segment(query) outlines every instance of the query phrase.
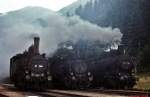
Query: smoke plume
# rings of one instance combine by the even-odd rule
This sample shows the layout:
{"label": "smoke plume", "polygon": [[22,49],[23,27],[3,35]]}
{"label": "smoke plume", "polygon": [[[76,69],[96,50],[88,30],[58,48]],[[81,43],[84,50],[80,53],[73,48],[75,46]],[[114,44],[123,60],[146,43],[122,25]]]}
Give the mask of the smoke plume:
{"label": "smoke plume", "polygon": [[20,14],[18,10],[17,13],[13,12],[9,14],[4,15],[0,17],[0,28],[0,75],[1,77],[8,76],[9,72],[9,61],[12,56],[18,53],[22,53],[23,51],[28,49],[28,48],[33,42],[33,37],[38,35],[40,38],[40,50],[42,53],[51,54],[56,50],[59,43],[64,42],[70,40],[74,42],[75,42],[81,39],[86,40],[98,40],[102,43],[104,44],[117,42],[118,44],[121,40],[122,34],[118,28],[104,27],[100,27],[83,20],[76,16],[68,18],[66,17],[61,16],[59,13],[55,13],[50,11],[43,14],[38,12],[39,14],[33,16],[32,13],[28,14],[30,12],[23,11]]}

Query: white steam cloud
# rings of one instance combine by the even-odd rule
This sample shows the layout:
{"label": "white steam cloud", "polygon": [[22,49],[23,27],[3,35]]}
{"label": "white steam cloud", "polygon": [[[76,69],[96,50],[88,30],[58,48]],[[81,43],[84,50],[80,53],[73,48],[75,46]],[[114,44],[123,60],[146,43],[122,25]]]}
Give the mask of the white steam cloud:
{"label": "white steam cloud", "polygon": [[[98,26],[82,20],[78,17],[77,16],[68,18],[62,16],[57,13],[49,12],[49,14],[44,16],[39,14],[37,17],[35,16],[30,19],[28,15],[28,22],[27,19],[22,17],[18,17],[17,15],[14,17],[8,16],[9,14],[2,16],[8,17],[2,20],[4,21],[0,23],[0,72],[0,76],[5,75],[3,76],[8,76],[9,72],[9,61],[12,56],[18,53],[21,53],[30,46],[33,42],[32,38],[37,34],[40,38],[40,51],[43,53],[52,53],[57,49],[57,45],[62,42],[64,42],[68,40],[71,40],[75,42],[80,39],[93,40],[98,40],[102,42],[103,43],[107,43],[120,42],[122,37],[122,35],[119,29],[117,28],[113,29],[110,27],[105,28],[101,27]],[[2,19],[1,17],[0,20]]]}

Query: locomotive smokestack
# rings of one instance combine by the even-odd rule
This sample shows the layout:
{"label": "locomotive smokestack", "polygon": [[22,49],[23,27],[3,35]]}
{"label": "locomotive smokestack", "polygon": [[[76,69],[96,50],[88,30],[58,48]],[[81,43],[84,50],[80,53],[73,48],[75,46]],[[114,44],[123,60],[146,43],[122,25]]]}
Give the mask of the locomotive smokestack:
{"label": "locomotive smokestack", "polygon": [[34,37],[34,53],[39,54],[39,44],[40,38],[38,37]]}

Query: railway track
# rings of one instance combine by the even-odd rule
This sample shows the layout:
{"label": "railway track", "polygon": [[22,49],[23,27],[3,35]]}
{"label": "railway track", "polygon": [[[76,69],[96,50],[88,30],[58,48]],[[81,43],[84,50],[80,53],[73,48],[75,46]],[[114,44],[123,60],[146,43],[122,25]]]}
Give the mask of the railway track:
{"label": "railway track", "polygon": [[138,97],[150,97],[150,92],[146,91],[136,90],[111,90],[97,89],[93,89],[89,90],[85,90],[90,92],[101,93],[112,94],[116,94],[126,96],[130,96],[133,97],[131,96]]}
{"label": "railway track", "polygon": [[7,84],[4,84],[0,85],[0,97],[27,97],[31,96],[38,97],[86,97],[88,96],[84,96],[75,94],[62,93],[58,91],[59,92],[54,91],[56,92],[52,91],[25,91],[19,90],[12,85]]}
{"label": "railway track", "polygon": [[31,96],[38,97],[148,97],[150,96],[150,92],[147,92],[135,90],[106,90],[98,89],[82,90],[58,90],[50,89],[43,91],[23,91],[16,89],[13,85],[9,85],[3,84],[4,85],[0,85],[0,97],[27,97]]}
{"label": "railway track", "polygon": [[38,92],[35,94],[41,95],[43,97],[89,97],[87,96],[76,94],[65,93],[59,92],[48,91],[46,92]]}
{"label": "railway track", "polygon": [[65,91],[67,90],[52,90],[50,91],[57,92],[66,93],[70,94],[74,94],[81,95],[87,97],[118,97],[116,96],[121,97],[150,97],[150,92],[139,91],[135,90],[105,90],[95,89],[91,89],[89,90],[85,90],[79,91],[71,90]]}
{"label": "railway track", "polygon": [[[2,84],[1,86],[0,84],[1,89],[0,87],[0,97],[26,97],[30,96],[41,97],[93,97],[91,96],[95,94],[93,94],[90,96],[85,93],[83,95],[83,93],[81,94],[77,92],[73,92],[73,90],[70,94],[70,91],[66,90],[53,90],[39,91],[23,91],[19,90],[12,85],[6,84]],[[101,97],[100,95],[99,97]]]}
{"label": "railway track", "polygon": [[[116,95],[100,94],[90,93],[84,92],[74,91],[70,91],[66,90],[68,91],[64,90],[47,90],[49,91],[39,92],[31,92],[33,93],[29,92],[30,93],[23,92],[25,93],[17,92],[5,92],[0,95],[0,97],[26,97],[30,96],[39,97],[116,97],[118,96]],[[119,96],[118,97],[122,97],[120,96]]]}
{"label": "railway track", "polygon": [[[76,95],[75,97],[123,97],[119,95],[114,94],[116,95],[112,94],[110,94],[98,93],[86,91],[82,91],[72,90],[47,90],[50,92],[56,93],[60,92],[58,93],[63,93],[71,95]],[[73,96],[69,96],[71,97]]]}

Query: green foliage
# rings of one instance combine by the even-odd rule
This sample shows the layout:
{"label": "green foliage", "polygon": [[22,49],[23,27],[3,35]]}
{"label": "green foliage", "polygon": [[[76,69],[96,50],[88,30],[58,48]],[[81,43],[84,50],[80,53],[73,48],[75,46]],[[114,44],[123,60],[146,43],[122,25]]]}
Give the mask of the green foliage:
{"label": "green foliage", "polygon": [[150,41],[149,43],[145,45],[143,49],[139,54],[139,60],[138,71],[141,72],[150,72]]}

